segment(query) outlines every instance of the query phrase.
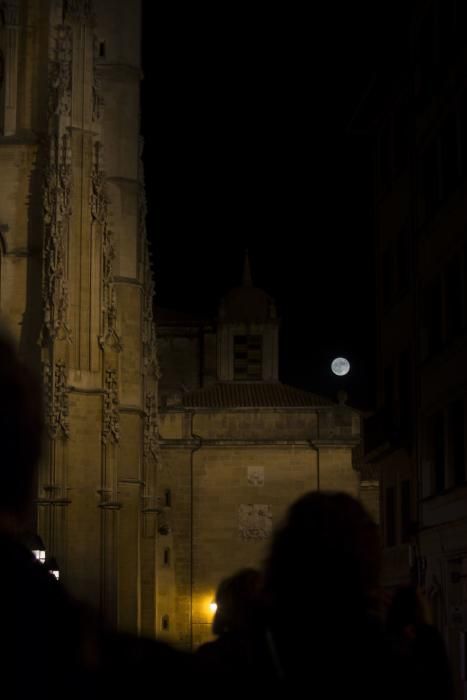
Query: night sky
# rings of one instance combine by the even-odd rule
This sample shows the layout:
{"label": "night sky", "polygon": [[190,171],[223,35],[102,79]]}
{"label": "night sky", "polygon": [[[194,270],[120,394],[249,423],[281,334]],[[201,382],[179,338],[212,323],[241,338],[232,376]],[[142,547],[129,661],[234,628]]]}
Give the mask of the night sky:
{"label": "night sky", "polygon": [[[249,249],[254,283],[274,296],[281,316],[281,380],[303,388],[334,396],[339,388],[347,388],[352,404],[371,408],[374,391],[375,318],[372,211],[372,164],[369,139],[352,133],[347,127],[387,47],[395,20],[393,2],[308,5],[311,15],[288,6],[221,4],[210,7],[146,2],[144,15],[142,125],[145,142],[145,167],[148,204],[148,228],[155,259],[157,305],[170,308],[215,314],[220,296],[241,281],[244,251]],[[346,355],[352,363],[352,373],[343,381],[332,376],[328,365],[335,355]]]}

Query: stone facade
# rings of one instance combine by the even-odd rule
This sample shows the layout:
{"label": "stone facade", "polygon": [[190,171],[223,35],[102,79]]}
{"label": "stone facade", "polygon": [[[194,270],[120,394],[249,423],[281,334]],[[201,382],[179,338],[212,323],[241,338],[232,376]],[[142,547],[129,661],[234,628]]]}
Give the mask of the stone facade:
{"label": "stone facade", "polygon": [[[467,82],[465,72],[467,51],[461,14],[455,18],[447,4],[430,1],[414,5],[408,14],[406,27],[411,52],[404,57],[404,73],[393,80],[395,73],[381,74],[364,102],[354,125],[372,134],[375,159],[375,211],[378,330],[378,408],[364,429],[368,461],[376,466],[381,480],[381,505],[386,585],[391,588],[412,582],[423,591],[434,621],[444,638],[454,674],[457,699],[467,696],[467,367],[465,360],[467,353],[467,153],[464,147],[467,136]],[[400,46],[393,62],[401,66]]]}
{"label": "stone facade", "polygon": [[0,6],[0,52],[4,75],[0,91],[0,310],[23,355],[43,374],[46,406],[47,432],[38,486],[37,526],[49,553],[57,558],[62,579],[75,595],[100,608],[109,620],[128,630],[154,634],[155,546],[157,443],[157,366],[152,308],[152,278],[145,229],[145,205],[139,129],[140,43],[141,7],[138,1],[9,0]]}

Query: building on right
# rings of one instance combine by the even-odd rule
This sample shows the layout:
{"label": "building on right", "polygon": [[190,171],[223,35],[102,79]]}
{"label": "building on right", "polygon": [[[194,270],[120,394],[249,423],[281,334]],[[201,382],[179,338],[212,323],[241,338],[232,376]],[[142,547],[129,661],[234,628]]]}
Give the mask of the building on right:
{"label": "building on right", "polygon": [[385,583],[388,588],[415,581],[424,591],[435,622],[445,638],[455,678],[457,698],[467,698],[467,491],[466,450],[467,392],[467,77],[467,42],[466,38],[467,2],[442,0],[417,3],[412,15],[407,12],[397,47],[398,59],[387,59],[350,126],[353,131],[372,136],[375,179],[375,266],[377,281],[377,408],[365,425],[365,460],[377,467],[380,479],[381,509]]}

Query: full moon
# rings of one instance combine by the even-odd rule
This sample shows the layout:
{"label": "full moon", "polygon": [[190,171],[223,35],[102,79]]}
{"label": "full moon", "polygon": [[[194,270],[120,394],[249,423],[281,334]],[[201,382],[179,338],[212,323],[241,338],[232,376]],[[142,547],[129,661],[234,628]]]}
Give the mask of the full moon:
{"label": "full moon", "polygon": [[338,357],[333,360],[331,364],[331,368],[333,373],[338,376],[343,376],[349,373],[350,369],[350,364],[347,359],[342,357]]}

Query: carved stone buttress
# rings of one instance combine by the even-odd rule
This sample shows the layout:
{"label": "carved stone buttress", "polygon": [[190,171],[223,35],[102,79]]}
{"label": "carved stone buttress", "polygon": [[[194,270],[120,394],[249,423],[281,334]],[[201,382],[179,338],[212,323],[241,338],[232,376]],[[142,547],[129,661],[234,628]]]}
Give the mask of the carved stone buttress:
{"label": "carved stone buttress", "polygon": [[104,397],[103,414],[102,443],[105,445],[118,443],[120,439],[120,430],[119,407],[118,390],[117,369],[105,369]]}
{"label": "carved stone buttress", "polygon": [[71,75],[72,37],[70,27],[61,25],[56,28],[52,57],[49,63],[49,80],[48,115],[49,131],[46,143],[46,161],[44,173],[43,207],[44,213],[43,272],[42,290],[44,317],[44,332],[53,341],[56,337],[69,338],[70,332],[67,323],[68,295],[66,261],[66,249],[71,213],[72,175],[69,118],[71,107]]}
{"label": "carved stone buttress", "polygon": [[102,349],[109,341],[115,350],[121,350],[121,341],[116,327],[117,315],[116,293],[114,284],[113,265],[115,257],[114,236],[108,224],[108,198],[106,190],[106,178],[102,163],[103,146],[97,140],[94,145],[94,158],[91,179],[90,207],[93,226],[99,225],[102,236],[102,332],[99,338],[99,342]]}
{"label": "carved stone buttress", "polygon": [[147,236],[146,227],[147,205],[144,183],[144,177],[142,157],[143,145],[143,139],[140,137],[139,178],[138,225],[139,227],[139,235],[144,253],[144,282],[143,315],[142,343],[143,349],[143,371],[148,376],[152,376],[156,382],[159,378],[159,367],[157,355],[156,332],[153,312],[154,290],[153,271],[150,258],[150,253]]}
{"label": "carved stone buttress", "polygon": [[45,406],[47,430],[51,439],[56,439],[61,436],[66,438],[69,437],[69,403],[66,364],[62,361],[58,361],[52,364],[48,362],[44,364]]}

